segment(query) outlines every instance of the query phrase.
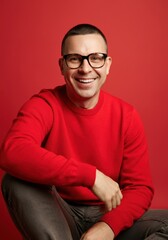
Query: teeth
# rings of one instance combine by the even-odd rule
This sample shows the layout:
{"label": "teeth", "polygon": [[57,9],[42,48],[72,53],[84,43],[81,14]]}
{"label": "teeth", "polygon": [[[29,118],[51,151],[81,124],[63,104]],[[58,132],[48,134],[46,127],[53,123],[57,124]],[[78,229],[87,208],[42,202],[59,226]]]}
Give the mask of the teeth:
{"label": "teeth", "polygon": [[86,80],[78,79],[79,82],[84,83],[90,83],[94,81],[94,79],[88,79]]}

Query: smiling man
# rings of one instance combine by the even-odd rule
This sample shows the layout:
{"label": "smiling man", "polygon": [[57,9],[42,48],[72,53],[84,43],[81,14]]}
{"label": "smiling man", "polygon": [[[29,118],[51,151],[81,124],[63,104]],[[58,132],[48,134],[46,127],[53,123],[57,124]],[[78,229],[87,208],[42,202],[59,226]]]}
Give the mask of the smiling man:
{"label": "smiling man", "polygon": [[66,87],[68,96],[70,99],[76,106],[86,108],[93,108],[97,103],[99,98],[99,94],[100,90],[106,79],[107,74],[109,73],[111,62],[111,58],[107,54],[107,46],[104,38],[99,34],[89,34],[85,35],[78,35],[67,37],[64,43],[62,51],[63,57],[59,60],[61,70],[66,82]]}
{"label": "smiling man", "polygon": [[149,167],[148,152],[142,124],[136,111],[133,106],[103,91],[102,87],[110,70],[112,60],[108,53],[107,41],[103,33],[95,26],[88,24],[80,24],[69,30],[63,39],[61,51],[62,55],[58,62],[65,81],[65,85],[50,89],[43,90],[33,96],[22,106],[5,139],[1,150],[0,165],[7,173],[4,177],[2,184],[2,191],[10,213],[14,222],[23,236],[27,240],[80,240],[121,240],[168,239],[168,210],[148,210],[153,197],[153,187]]}

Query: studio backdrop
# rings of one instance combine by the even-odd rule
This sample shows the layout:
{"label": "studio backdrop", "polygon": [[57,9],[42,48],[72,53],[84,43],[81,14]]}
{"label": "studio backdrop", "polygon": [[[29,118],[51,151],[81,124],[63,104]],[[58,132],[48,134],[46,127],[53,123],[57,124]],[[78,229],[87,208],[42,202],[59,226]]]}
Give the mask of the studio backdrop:
{"label": "studio backdrop", "polygon": [[[168,0],[106,0],[102,1],[96,0],[74,1],[66,0],[62,1],[50,0],[0,0],[0,18],[1,33],[0,56],[1,61],[0,68],[0,143],[2,143],[4,137],[14,118],[22,104],[31,96],[43,88],[51,88],[64,83],[58,65],[58,59],[60,56],[60,45],[63,36],[70,27],[80,23],[90,23],[99,27],[105,34],[109,43],[109,54],[113,59],[112,67],[106,83],[103,88],[110,93],[134,105],[140,115],[144,125],[148,142],[152,175],[155,187],[155,195],[151,208],[168,208],[168,196],[167,192],[168,176],[168,139],[168,63]],[[0,240],[21,240],[21,237],[11,220],[7,211],[2,195],[0,193]],[[0,169],[0,179],[4,172]]]}

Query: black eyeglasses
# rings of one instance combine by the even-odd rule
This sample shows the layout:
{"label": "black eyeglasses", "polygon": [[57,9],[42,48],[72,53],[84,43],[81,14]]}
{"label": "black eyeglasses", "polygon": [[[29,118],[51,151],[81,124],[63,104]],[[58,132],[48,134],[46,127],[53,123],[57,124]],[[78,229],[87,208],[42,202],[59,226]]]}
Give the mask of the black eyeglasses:
{"label": "black eyeglasses", "polygon": [[92,68],[100,68],[104,66],[106,58],[107,58],[107,54],[103,53],[92,53],[86,56],[83,56],[79,54],[68,54],[63,56],[64,61],[65,60],[67,67],[71,68],[72,69],[76,69],[80,67],[83,63],[83,60],[86,58],[89,64]]}

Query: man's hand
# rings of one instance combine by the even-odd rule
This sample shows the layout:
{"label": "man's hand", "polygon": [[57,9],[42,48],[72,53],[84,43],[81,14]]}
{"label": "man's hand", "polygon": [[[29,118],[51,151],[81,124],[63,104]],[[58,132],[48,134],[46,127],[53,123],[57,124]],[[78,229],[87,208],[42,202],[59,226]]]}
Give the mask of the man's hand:
{"label": "man's hand", "polygon": [[111,228],[104,222],[99,222],[97,223],[91,227],[88,231],[83,234],[80,240],[113,240],[114,238],[114,234]]}
{"label": "man's hand", "polygon": [[105,203],[105,208],[106,206],[107,211],[111,211],[114,207],[115,208],[119,205],[120,205],[122,197],[123,197],[120,189],[118,183],[114,181],[109,177],[105,175],[101,172],[98,170],[96,170],[96,177],[95,182],[92,188],[93,193],[102,201]]}

